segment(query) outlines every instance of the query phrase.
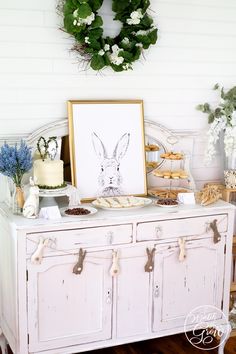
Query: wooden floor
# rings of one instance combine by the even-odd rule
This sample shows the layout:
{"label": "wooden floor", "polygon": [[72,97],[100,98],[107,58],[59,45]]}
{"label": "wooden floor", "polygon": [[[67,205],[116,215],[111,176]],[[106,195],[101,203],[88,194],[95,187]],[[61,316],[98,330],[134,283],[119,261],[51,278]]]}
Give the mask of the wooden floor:
{"label": "wooden floor", "polygon": [[[207,354],[217,354],[217,349],[207,351],[194,348],[187,340],[184,334],[172,336],[151,340],[125,345],[104,349],[89,352],[89,354],[200,354],[198,353]],[[225,354],[236,354],[236,337],[229,339],[225,347]]]}
{"label": "wooden floor", "polygon": [[[172,336],[151,340],[125,345],[104,349],[93,351],[88,352],[88,354],[201,354],[217,354],[217,349],[208,351],[197,349],[192,346],[187,340],[184,334]],[[225,354],[236,354],[236,337],[229,339],[225,347]]]}

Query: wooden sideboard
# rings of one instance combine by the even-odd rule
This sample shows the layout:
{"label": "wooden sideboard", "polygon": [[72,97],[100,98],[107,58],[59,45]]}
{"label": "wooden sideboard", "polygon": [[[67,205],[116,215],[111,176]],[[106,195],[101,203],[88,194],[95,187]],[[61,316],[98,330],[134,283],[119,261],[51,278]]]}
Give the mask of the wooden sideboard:
{"label": "wooden sideboard", "polygon": [[[182,206],[171,209],[160,208],[153,205],[140,209],[125,211],[108,211],[100,210],[97,214],[80,219],[65,217],[57,221],[29,220],[19,216],[13,216],[4,204],[0,204],[0,331],[2,333],[0,343],[3,354],[7,353],[6,340],[15,354],[64,354],[75,353],[184,332],[185,318],[192,309],[202,305],[211,305],[221,309],[228,317],[233,226],[234,222],[234,206],[219,200],[214,206]],[[37,264],[31,263],[40,242],[45,242],[42,262]],[[115,276],[111,276],[110,271],[117,251],[119,269]],[[181,262],[179,240],[185,240],[186,258]],[[210,224],[217,219],[217,228],[220,234],[220,239],[216,239]],[[87,252],[83,261],[79,262],[79,249]],[[75,266],[82,269],[81,274],[72,273]],[[223,324],[223,318],[217,318],[216,324]],[[219,349],[219,353],[223,353],[223,342]]]}

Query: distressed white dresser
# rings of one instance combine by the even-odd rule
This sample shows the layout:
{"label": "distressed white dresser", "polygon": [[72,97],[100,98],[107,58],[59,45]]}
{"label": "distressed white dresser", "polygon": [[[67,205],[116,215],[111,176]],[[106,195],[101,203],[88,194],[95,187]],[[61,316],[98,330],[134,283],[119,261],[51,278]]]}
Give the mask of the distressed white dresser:
{"label": "distressed white dresser", "polygon": [[[167,210],[151,205],[145,208],[131,211],[101,211],[80,221],[69,217],[64,218],[57,222],[38,220],[28,220],[18,216],[12,216],[4,204],[0,204],[0,308],[1,346],[3,354],[7,353],[5,344],[6,339],[15,354],[65,354],[74,353],[183,332],[186,315],[193,309],[201,305],[213,305],[222,310],[228,317],[231,258],[231,249],[234,218],[234,207],[220,200],[216,205],[206,207],[196,206],[181,206],[177,209]],[[48,242],[44,249],[42,263],[32,264],[31,258],[38,246],[40,240]],[[113,278],[110,273],[114,251],[117,251],[119,270]],[[180,251],[179,240],[185,240],[185,259],[179,261]],[[87,252],[84,259],[78,264],[80,249]],[[80,275],[72,272],[75,265],[83,269]],[[223,323],[223,318],[218,317],[215,324]],[[224,353],[222,343],[218,353]],[[215,234],[211,225],[216,225]]]}

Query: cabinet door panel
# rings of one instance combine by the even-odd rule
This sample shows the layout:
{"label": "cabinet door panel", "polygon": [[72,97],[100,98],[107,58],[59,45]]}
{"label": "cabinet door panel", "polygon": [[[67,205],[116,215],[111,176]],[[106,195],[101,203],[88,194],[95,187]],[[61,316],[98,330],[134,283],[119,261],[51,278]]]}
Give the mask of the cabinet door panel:
{"label": "cabinet door panel", "polygon": [[222,299],[223,285],[224,259],[224,237],[219,243],[214,244],[212,239],[205,239],[186,242],[186,259],[181,263],[178,258],[179,254],[179,248],[176,242],[168,245],[157,247],[155,263],[153,302],[154,306],[153,331],[157,331],[167,329],[183,326],[187,314],[196,307],[203,305],[211,305],[220,308]]}
{"label": "cabinet door panel", "polygon": [[116,309],[117,329],[117,337],[119,338],[148,333],[150,330],[150,317],[151,319],[150,311],[151,295],[150,291],[151,277],[151,273],[145,273],[144,266],[147,261],[146,248],[144,247],[139,248],[135,247],[135,248],[120,250],[120,273],[117,277],[117,305]]}
{"label": "cabinet door panel", "polygon": [[112,281],[108,271],[109,269],[111,256],[110,252],[88,252],[84,261],[84,267],[83,271],[79,276],[72,273],[73,267],[78,260],[78,256],[64,256],[45,258],[40,266],[28,264],[29,279],[28,294],[29,318],[29,344],[30,350],[35,351],[100,340],[111,338],[111,313]]}

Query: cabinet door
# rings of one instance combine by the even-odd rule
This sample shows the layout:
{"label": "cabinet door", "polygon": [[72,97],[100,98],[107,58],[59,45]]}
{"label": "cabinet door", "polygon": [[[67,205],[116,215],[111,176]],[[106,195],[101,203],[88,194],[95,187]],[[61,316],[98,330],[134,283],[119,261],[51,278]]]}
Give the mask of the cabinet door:
{"label": "cabinet door", "polygon": [[109,274],[109,267],[111,263],[111,251],[103,252],[88,252],[84,260],[83,272],[79,275],[75,275],[72,271],[74,266],[78,262],[78,257],[70,255],[44,258],[41,265],[36,265],[28,264],[28,295],[29,347],[30,351],[38,351],[89,342],[108,339],[111,338],[111,317],[112,295],[112,280]]}
{"label": "cabinet door", "polygon": [[214,244],[212,238],[186,242],[186,259],[182,262],[179,261],[179,248],[177,242],[162,246],[157,246],[155,262],[153,298],[154,313],[153,324],[153,331],[157,331],[179,327],[183,328],[184,322],[187,314],[196,307],[203,305],[211,305],[221,309],[223,286],[224,262],[224,237],[219,243]]}
{"label": "cabinet door", "polygon": [[150,332],[151,314],[151,281],[152,273],[146,273],[144,269],[145,264],[147,261],[146,248],[142,246],[143,247],[135,247],[127,249],[123,249],[119,251],[119,256],[120,272],[116,278],[117,303],[116,304],[116,333],[118,338],[122,338],[132,336],[143,334]]}

